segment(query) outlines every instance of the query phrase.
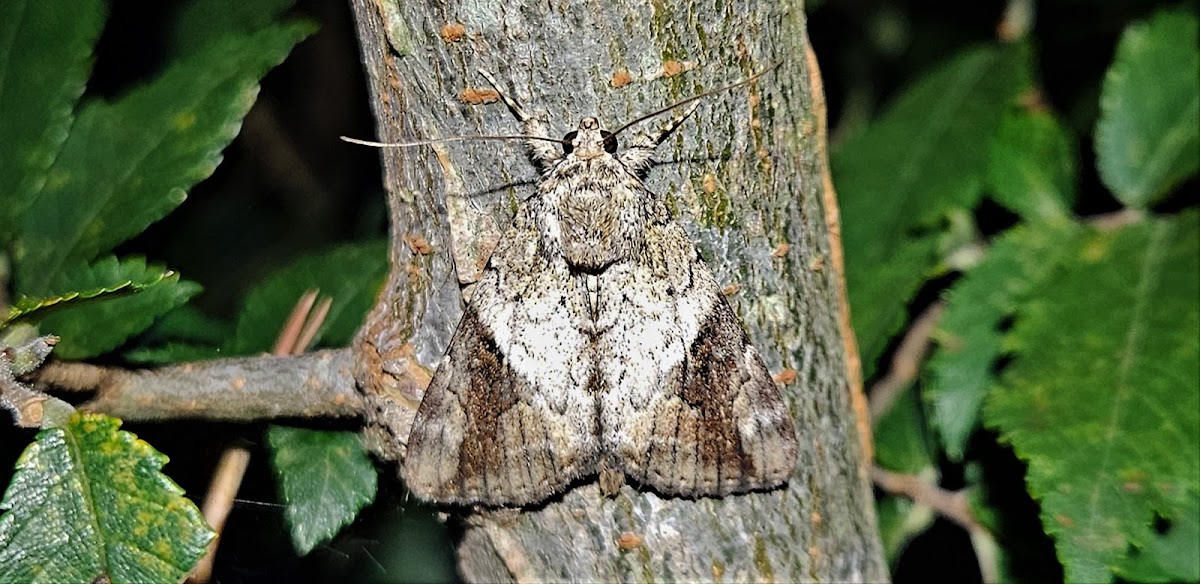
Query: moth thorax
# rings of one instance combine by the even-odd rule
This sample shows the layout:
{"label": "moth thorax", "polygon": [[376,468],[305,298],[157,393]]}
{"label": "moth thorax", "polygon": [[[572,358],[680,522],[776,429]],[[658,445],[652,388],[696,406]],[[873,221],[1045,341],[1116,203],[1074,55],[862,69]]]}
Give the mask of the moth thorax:
{"label": "moth thorax", "polygon": [[611,157],[584,162],[590,171],[574,176],[564,184],[555,209],[562,236],[560,243],[566,261],[573,267],[581,271],[595,273],[618,261],[628,259],[641,252],[645,242],[646,219],[644,189],[638,181],[617,167],[620,163]]}

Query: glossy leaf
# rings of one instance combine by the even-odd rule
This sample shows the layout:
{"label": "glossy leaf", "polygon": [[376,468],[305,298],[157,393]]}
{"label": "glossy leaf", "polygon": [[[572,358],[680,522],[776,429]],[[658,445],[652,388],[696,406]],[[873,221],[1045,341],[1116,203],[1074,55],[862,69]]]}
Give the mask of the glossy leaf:
{"label": "glossy leaf", "polygon": [[193,282],[180,280],[178,274],[170,273],[154,284],[133,292],[112,294],[90,300],[73,302],[32,316],[42,333],[58,335],[61,339],[55,350],[56,355],[65,359],[81,359],[101,354],[119,346],[131,337],[147,329],[162,315],[181,305],[201,291],[200,286]]}
{"label": "glossy leaf", "polygon": [[17,462],[16,473],[0,505],[0,582],[48,583],[109,581],[113,583],[179,582],[204,552],[213,535],[194,504],[182,496],[182,490],[159,471],[168,459],[129,432],[119,431],[120,421],[101,415],[77,414],[64,426],[42,431]]}
{"label": "glossy leaf", "polygon": [[6,320],[10,321],[41,309],[78,299],[87,299],[122,290],[139,290],[159,283],[176,274],[160,266],[148,265],[143,258],[130,258],[122,260],[110,256],[92,263],[79,262],[63,270],[47,288],[48,294],[41,296],[21,296],[10,308]]}
{"label": "glossy leaf", "polygon": [[221,151],[239,131],[240,121],[254,101],[258,80],[312,29],[305,24],[274,26],[250,35],[228,36],[175,63],[154,81],[113,102],[95,101],[82,108],[34,203],[26,211],[20,226],[20,253],[17,258],[18,292],[39,295],[64,267],[74,261],[88,260],[137,234],[180,204],[194,184],[210,175],[221,159]]}
{"label": "glossy leaf", "polygon": [[195,282],[181,281],[178,274],[162,267],[146,263],[143,258],[118,259],[110,256],[92,263],[76,262],[64,269],[47,287],[47,296],[19,298],[8,314],[38,325],[43,333],[59,335],[60,341],[56,348],[56,356],[75,359],[93,356],[114,348],[152,325],[158,317],[185,302],[201,290]]}

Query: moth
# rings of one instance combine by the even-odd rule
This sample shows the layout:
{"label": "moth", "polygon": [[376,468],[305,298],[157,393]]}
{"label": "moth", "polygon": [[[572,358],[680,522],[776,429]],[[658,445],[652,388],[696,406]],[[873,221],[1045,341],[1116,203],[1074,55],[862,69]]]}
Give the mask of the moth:
{"label": "moth", "polygon": [[[586,117],[560,140],[549,138],[546,122],[530,115],[485,72],[481,72],[520,123],[532,163],[541,171],[535,194],[522,203],[494,251],[416,413],[401,474],[413,495],[437,503],[500,505],[534,505],[588,477],[597,476],[605,494],[613,494],[627,480],[667,496],[719,496],[783,485],[795,467],[797,443],[792,419],[771,376],[687,234],[669,213],[662,199],[643,184],[656,148],[693,114],[705,93],[631,122],[613,133],[603,129],[595,117]],[[682,111],[656,130],[639,136],[622,150],[616,136],[627,127],[674,109]]]}

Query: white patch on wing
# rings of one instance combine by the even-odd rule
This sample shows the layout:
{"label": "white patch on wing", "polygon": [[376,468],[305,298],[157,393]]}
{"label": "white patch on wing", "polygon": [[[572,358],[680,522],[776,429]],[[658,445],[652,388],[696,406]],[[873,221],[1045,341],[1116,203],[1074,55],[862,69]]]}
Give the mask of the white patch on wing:
{"label": "white patch on wing", "polygon": [[578,329],[586,300],[572,282],[564,263],[548,265],[537,256],[538,245],[535,238],[517,239],[502,243],[492,261],[494,269],[488,271],[477,287],[474,308],[511,370],[525,382],[519,398],[546,419],[547,429],[558,441],[583,445],[595,445],[594,422],[595,401],[585,388],[593,365],[587,339]]}
{"label": "white patch on wing", "polygon": [[644,265],[623,263],[611,267],[601,278],[598,329],[602,331],[597,353],[608,357],[599,367],[605,383],[605,391],[600,398],[601,420],[621,420],[619,424],[608,423],[603,429],[602,439],[614,453],[644,450],[655,430],[654,422],[662,408],[679,399],[675,393],[666,391],[666,377],[675,368],[681,365],[705,315],[711,307],[714,299],[704,288],[704,282],[694,282],[695,286],[687,287],[679,279],[656,273]]}

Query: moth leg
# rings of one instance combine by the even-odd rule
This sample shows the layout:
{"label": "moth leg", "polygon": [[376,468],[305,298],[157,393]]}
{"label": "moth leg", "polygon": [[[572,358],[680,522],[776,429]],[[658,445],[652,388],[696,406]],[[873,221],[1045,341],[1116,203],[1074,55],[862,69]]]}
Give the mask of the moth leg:
{"label": "moth leg", "polygon": [[619,160],[627,167],[636,173],[645,172],[650,166],[654,152],[658,146],[664,141],[689,117],[696,111],[700,101],[695,101],[652,133],[640,135],[632,141],[631,145],[619,154]]}
{"label": "moth leg", "polygon": [[[525,112],[517,101],[505,93],[491,74],[483,70],[478,71],[497,92],[500,98],[509,110],[522,125],[523,135],[540,138],[549,138],[547,126],[544,121]],[[563,155],[560,148],[556,147],[553,142],[533,139],[524,141],[535,163],[544,169],[557,162]]]}

